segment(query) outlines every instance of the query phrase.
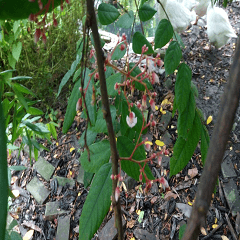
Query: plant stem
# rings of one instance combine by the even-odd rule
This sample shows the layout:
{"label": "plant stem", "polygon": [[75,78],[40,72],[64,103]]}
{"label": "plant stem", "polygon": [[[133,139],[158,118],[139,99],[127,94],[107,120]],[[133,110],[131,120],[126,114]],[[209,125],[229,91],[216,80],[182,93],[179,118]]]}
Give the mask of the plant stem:
{"label": "plant stem", "polygon": [[[102,99],[102,109],[104,117],[106,121],[110,143],[111,150],[112,170],[112,175],[118,175],[118,160],[119,158],[116,145],[115,134],[113,128],[112,120],[110,110],[107,91],[105,75],[104,70],[104,57],[100,42],[100,38],[99,36],[95,13],[94,10],[94,0],[87,0],[87,17],[86,22],[87,20],[90,28],[91,28],[93,36],[95,47],[96,52],[100,83],[100,87]],[[112,185],[112,203],[114,208],[115,218],[115,225],[118,230],[118,240],[122,240],[123,238],[122,218],[120,202],[120,197],[116,203],[115,196],[115,190],[117,186],[117,179],[114,179]]]}

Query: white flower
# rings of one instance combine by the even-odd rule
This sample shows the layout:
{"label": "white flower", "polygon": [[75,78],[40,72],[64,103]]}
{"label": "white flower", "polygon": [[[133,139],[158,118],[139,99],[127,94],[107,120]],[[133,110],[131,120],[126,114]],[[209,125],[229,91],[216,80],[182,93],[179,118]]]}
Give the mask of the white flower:
{"label": "white flower", "polygon": [[126,117],[126,119],[128,126],[132,128],[136,125],[137,121],[137,117],[135,117],[135,113],[134,112],[130,112],[129,114],[130,115]]}

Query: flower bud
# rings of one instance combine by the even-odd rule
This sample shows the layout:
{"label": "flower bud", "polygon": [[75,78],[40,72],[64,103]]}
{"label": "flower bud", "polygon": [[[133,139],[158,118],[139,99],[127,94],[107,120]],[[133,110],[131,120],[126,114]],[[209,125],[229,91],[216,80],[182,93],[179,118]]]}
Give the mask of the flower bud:
{"label": "flower bud", "polygon": [[120,195],[120,191],[119,187],[116,187],[115,192],[115,198],[116,202],[118,202]]}

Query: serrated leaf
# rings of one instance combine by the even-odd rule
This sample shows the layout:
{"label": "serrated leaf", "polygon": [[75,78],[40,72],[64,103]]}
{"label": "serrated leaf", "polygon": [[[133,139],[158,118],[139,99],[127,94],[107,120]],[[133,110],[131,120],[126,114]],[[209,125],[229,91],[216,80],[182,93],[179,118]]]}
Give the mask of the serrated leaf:
{"label": "serrated leaf", "polygon": [[174,71],[178,66],[180,62],[182,56],[182,52],[180,47],[177,41],[172,41],[169,46],[167,50],[166,49],[166,54],[164,60],[164,64],[165,68],[166,76],[173,73]]}
{"label": "serrated leaf", "polygon": [[156,30],[154,42],[155,42],[155,49],[160,48],[161,48],[167,44],[173,36],[173,28],[170,22],[166,19],[162,19],[159,23]]}
{"label": "serrated leaf", "polygon": [[116,96],[118,93],[118,91],[114,89],[115,84],[117,83],[121,83],[122,79],[122,77],[121,73],[117,73],[113,75],[112,75],[106,79],[107,89],[109,97],[110,96]]}
{"label": "serrated leaf", "polygon": [[191,128],[195,117],[195,108],[196,106],[194,97],[192,92],[190,92],[189,97],[188,103],[184,111],[179,113],[177,125],[178,132],[178,136],[183,138],[186,139],[188,132]]}
{"label": "serrated leaf", "polygon": [[98,8],[98,16],[99,20],[102,25],[107,25],[113,23],[120,15],[120,14],[116,8],[112,5],[104,3],[101,3]]}
{"label": "serrated leaf", "polygon": [[[126,46],[124,42],[122,42],[118,44],[115,50],[112,55],[111,59],[113,60],[117,60],[121,59],[125,54],[126,52]],[[125,49],[124,47],[124,50],[121,50],[121,45],[124,45]]]}
{"label": "serrated leaf", "polygon": [[12,54],[15,60],[18,61],[21,53],[22,47],[22,43],[20,42],[18,42],[12,45]]}
{"label": "serrated leaf", "polygon": [[[128,138],[124,136],[121,136],[117,138],[117,147],[119,154],[120,157],[130,157],[135,147],[134,143]],[[122,160],[121,163],[122,170],[123,170],[130,176],[136,180],[139,181],[140,168],[138,164],[130,161],[128,160]],[[139,146],[141,147],[138,147],[133,155],[133,159],[136,160],[142,160],[146,159],[146,157],[145,150],[143,145]],[[154,177],[148,165],[146,165],[145,168],[145,172],[149,179],[153,181]],[[143,182],[146,182],[144,175],[143,177]],[[143,162],[141,165],[143,166]]]}
{"label": "serrated leaf", "polygon": [[179,112],[181,113],[184,111],[188,104],[189,99],[189,95],[191,91],[191,82],[192,74],[191,70],[187,64],[183,63],[179,67],[175,85],[175,94],[176,102]]}
{"label": "serrated leaf", "polygon": [[[0,217],[1,215],[0,222],[0,239],[4,239],[5,237],[6,221],[7,213],[8,185],[8,180],[7,159],[7,139],[6,134],[5,123],[2,106],[1,101],[0,102],[0,154],[0,187],[1,191],[0,198],[0,207],[1,205],[0,212]],[[0,95],[0,99],[1,99],[1,93]]]}
{"label": "serrated leaf", "polygon": [[203,165],[205,164],[205,161],[206,159],[209,146],[210,139],[209,138],[209,134],[207,129],[204,124],[203,126],[202,124],[201,131],[201,153]]}
{"label": "serrated leaf", "polygon": [[68,101],[68,104],[64,120],[63,127],[63,133],[66,133],[72,124],[75,116],[76,116],[76,104],[81,95],[79,90],[80,84],[80,80],[78,80],[75,84],[70,97]]}
{"label": "serrated leaf", "polygon": [[141,54],[142,50],[142,47],[146,44],[147,48],[148,46],[148,51],[143,54],[153,54],[154,52],[151,45],[142,33],[138,32],[135,32],[133,36],[133,41],[132,39],[133,45],[132,43],[133,50],[135,53],[140,54]]}
{"label": "serrated leaf", "polygon": [[187,164],[190,160],[194,152],[199,141],[200,136],[201,132],[201,122],[198,114],[196,112],[193,124],[191,129],[189,132],[186,140],[181,137],[178,138],[174,146],[173,153],[173,155],[170,160],[170,176],[174,175],[181,171]]}
{"label": "serrated leaf", "polygon": [[82,210],[81,216],[79,220],[79,236],[81,236],[81,239],[87,240],[91,240],[94,235],[100,226],[108,211],[111,203],[112,181],[110,177],[112,173],[111,163],[105,163],[99,170],[94,177],[93,182]]}
{"label": "serrated leaf", "polygon": [[64,76],[59,86],[57,97],[58,97],[62,89],[69,79],[73,74],[75,72],[76,68],[79,63],[81,59],[82,58],[78,55],[76,55],[76,60],[72,63],[71,68]]}
{"label": "serrated leaf", "polygon": [[134,19],[134,14],[132,10],[131,10],[129,11],[127,12],[129,13],[124,13],[119,19],[116,23],[116,26],[120,28],[125,28],[127,29],[131,27],[133,23]]}
{"label": "serrated leaf", "polygon": [[90,163],[88,159],[88,154],[87,150],[84,151],[80,158],[80,160],[81,164],[85,171],[93,173],[96,173],[102,165],[108,162],[110,158],[111,153],[110,149],[110,145],[109,141],[105,140],[103,140],[103,141],[95,143],[89,146],[90,156]]}
{"label": "serrated leaf", "polygon": [[154,16],[157,11],[153,8],[148,5],[149,4],[144,3],[139,9],[139,16],[140,20],[144,22],[149,20]]}
{"label": "serrated leaf", "polygon": [[12,85],[19,91],[23,93],[29,94],[36,97],[36,95],[30,90],[21,84],[15,83]]}

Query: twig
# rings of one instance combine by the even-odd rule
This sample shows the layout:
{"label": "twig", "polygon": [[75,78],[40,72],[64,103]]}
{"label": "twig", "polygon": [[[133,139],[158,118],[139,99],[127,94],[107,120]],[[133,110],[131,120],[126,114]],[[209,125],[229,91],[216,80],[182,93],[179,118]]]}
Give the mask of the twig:
{"label": "twig", "polygon": [[211,231],[208,235],[202,238],[202,240],[205,240],[209,238],[222,226],[223,222],[220,222],[218,226]]}
{"label": "twig", "polygon": [[225,215],[229,228],[230,231],[234,240],[237,240],[237,237],[235,232],[233,228],[227,213],[225,213]]}

